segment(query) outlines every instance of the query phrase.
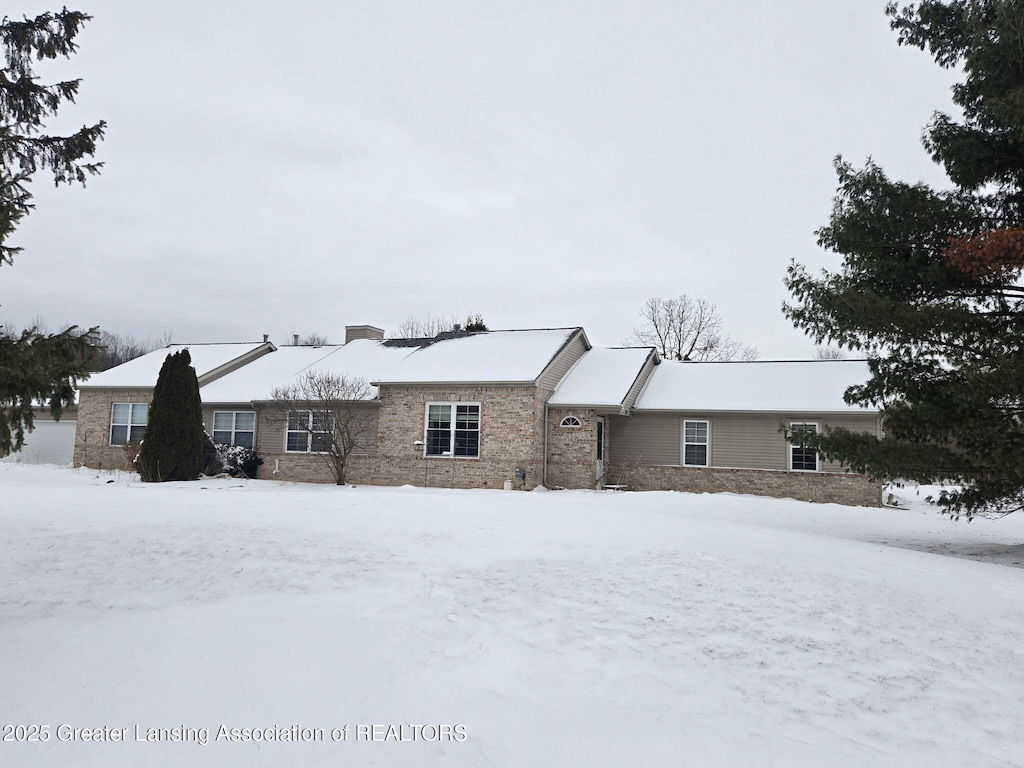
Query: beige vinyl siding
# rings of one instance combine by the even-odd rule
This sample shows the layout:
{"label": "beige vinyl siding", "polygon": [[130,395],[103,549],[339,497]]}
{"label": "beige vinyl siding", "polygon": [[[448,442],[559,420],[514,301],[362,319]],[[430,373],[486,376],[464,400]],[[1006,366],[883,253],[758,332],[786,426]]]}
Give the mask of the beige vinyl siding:
{"label": "beige vinyl siding", "polygon": [[582,332],[577,331],[576,333],[565,346],[548,365],[537,379],[537,386],[544,389],[553,390],[569,370],[580,358],[587,351]]}
{"label": "beige vinyl siding", "polygon": [[641,391],[649,378],[655,367],[655,354],[652,352],[645,361],[637,378],[624,399],[623,404],[624,408],[632,408]]}
{"label": "beige vinyl siding", "polygon": [[680,417],[673,415],[636,414],[630,417],[610,416],[608,450],[608,461],[614,464],[668,465],[669,466],[680,465],[681,449]]}
{"label": "beige vinyl siding", "polygon": [[219,408],[208,407],[204,404],[202,408],[202,417],[205,431],[212,434],[213,422],[213,414],[214,410],[222,410]]}
{"label": "beige vinyl siding", "polygon": [[[786,419],[778,415],[754,414],[719,414],[711,416],[700,414],[702,418],[707,418],[711,425],[711,444],[712,466],[720,467],[782,470],[788,469],[788,447],[779,429],[779,424]],[[800,421],[816,421],[813,417],[803,416]],[[684,414],[694,417],[698,414]]]}
{"label": "beige vinyl siding", "polygon": [[[845,428],[853,432],[869,432],[877,436],[880,434],[880,418],[877,414],[859,415],[854,414],[846,417],[830,417],[821,421],[822,425]],[[822,470],[828,472],[839,472],[844,470],[838,463],[830,462],[823,462]]]}
{"label": "beige vinyl siding", "polygon": [[[821,414],[746,414],[742,413],[712,414],[697,412],[684,412],[669,414],[635,414],[631,417],[613,417],[614,439],[609,446],[612,464],[681,465],[681,432],[683,419],[707,420],[710,424],[711,466],[723,468],[783,470],[789,469],[789,447],[779,430],[780,424],[794,422],[816,422],[822,430],[826,426],[844,427],[851,430],[878,433],[878,418],[876,414],[829,416]],[[827,472],[842,472],[842,466],[832,462],[822,462],[821,470]]]}

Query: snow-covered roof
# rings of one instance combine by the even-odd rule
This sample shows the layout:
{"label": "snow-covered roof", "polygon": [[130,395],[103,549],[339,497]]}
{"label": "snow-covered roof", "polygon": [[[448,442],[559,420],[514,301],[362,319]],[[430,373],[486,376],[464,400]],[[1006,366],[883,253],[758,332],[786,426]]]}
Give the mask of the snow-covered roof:
{"label": "snow-covered roof", "polygon": [[870,377],[867,361],[858,360],[822,360],[785,362],[685,362],[665,361],[656,367],[635,404],[635,410],[786,412],[819,412],[870,411],[874,410],[845,404],[843,394],[849,386],[866,382]]}
{"label": "snow-covered roof", "polygon": [[533,383],[573,335],[581,329],[575,328],[556,329],[492,331],[453,336],[416,349],[394,365],[378,373],[374,381],[382,383]]}
{"label": "snow-covered roof", "polygon": [[[285,386],[296,380],[308,370],[327,372],[370,381],[380,372],[410,354],[409,347],[394,347],[380,341],[363,339],[352,341],[345,345],[331,345],[319,347],[297,346],[286,346],[216,380],[201,388],[201,400],[210,403],[237,403],[268,400],[274,387]],[[370,397],[376,397],[376,389],[371,387]]]}
{"label": "snow-covered roof", "polygon": [[636,348],[618,348],[592,349],[585,353],[568,372],[548,401],[549,405],[570,406],[618,407],[622,405],[653,349],[648,347]]}
{"label": "snow-covered roof", "polygon": [[174,344],[164,347],[105,371],[95,374],[80,384],[80,388],[107,387],[154,387],[163,364],[168,355],[188,348],[195,373],[200,378],[264,346],[273,347],[266,343],[217,343],[215,344]]}

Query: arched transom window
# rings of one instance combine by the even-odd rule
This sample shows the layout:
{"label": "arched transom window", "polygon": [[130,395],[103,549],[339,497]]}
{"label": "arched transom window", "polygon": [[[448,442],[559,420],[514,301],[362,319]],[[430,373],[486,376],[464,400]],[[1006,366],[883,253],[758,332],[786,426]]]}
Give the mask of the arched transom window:
{"label": "arched transom window", "polygon": [[562,419],[560,425],[561,427],[574,428],[581,428],[581,423],[580,419],[574,416],[567,416]]}

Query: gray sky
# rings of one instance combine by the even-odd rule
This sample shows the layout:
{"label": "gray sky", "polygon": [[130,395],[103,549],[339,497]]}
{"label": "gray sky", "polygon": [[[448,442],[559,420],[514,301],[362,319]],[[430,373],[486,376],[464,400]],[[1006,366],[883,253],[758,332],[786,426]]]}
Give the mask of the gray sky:
{"label": "gray sky", "polygon": [[[838,266],[838,256],[820,251],[813,232],[827,221],[836,184],[831,158],[838,154],[860,166],[870,155],[895,177],[941,183],[942,176],[920,147],[920,134],[935,109],[949,110],[952,78],[920,51],[898,47],[880,2],[636,2],[525,0],[514,2],[324,2],[92,0],[70,6],[94,15],[71,62],[39,65],[42,81],[82,76],[78,105],[67,106],[49,128],[68,131],[103,118],[110,126],[98,156],[107,166],[86,188],[54,188],[41,177],[34,186],[36,208],[11,239],[26,250],[0,274],[0,322],[96,325],[138,336],[171,334],[175,342],[258,340],[264,332],[281,345],[295,332],[317,331],[342,342],[344,325],[369,323],[392,331],[406,316],[482,313],[491,328],[583,326],[595,345],[618,345],[631,332],[644,298],[684,294],[717,302],[729,334],[760,349],[762,359],[808,357],[814,347],[780,314],[785,270],[791,258],[816,268]],[[15,12],[33,15],[51,6],[31,2]]]}

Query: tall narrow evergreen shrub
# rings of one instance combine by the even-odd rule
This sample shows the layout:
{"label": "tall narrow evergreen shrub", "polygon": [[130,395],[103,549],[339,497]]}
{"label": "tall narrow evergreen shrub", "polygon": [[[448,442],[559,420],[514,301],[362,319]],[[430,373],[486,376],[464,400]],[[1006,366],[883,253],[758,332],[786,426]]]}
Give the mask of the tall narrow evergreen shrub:
{"label": "tall narrow evergreen shrub", "polygon": [[199,477],[203,461],[203,437],[204,431],[198,381],[189,353],[187,349],[167,356],[161,369],[149,410],[149,416],[142,446],[136,462],[136,467],[142,479],[148,482],[193,480]]}

